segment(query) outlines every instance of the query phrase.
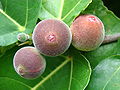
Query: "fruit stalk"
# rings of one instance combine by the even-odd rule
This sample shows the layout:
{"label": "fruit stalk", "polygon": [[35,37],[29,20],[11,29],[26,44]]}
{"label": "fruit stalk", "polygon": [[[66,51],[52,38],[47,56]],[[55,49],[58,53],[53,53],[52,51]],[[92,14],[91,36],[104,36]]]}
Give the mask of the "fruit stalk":
{"label": "fruit stalk", "polygon": [[116,41],[120,38],[120,33],[116,33],[118,34],[108,35],[106,35],[103,42],[101,43],[104,44],[110,43]]}

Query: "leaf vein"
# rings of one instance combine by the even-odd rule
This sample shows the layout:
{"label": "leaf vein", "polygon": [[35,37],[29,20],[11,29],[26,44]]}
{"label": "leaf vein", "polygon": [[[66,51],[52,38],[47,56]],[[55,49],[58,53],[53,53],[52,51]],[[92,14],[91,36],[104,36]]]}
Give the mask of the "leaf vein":
{"label": "leaf vein", "polygon": [[80,0],[69,12],[61,19],[63,20],[73,11],[74,11],[75,8],[79,5],[82,0]]}
{"label": "leaf vein", "polygon": [[44,7],[42,5],[42,8],[55,18],[57,18],[51,13],[49,12],[51,11],[49,11]]}
{"label": "leaf vein", "polygon": [[0,77],[0,78],[4,78],[12,80],[17,82],[31,89],[33,87],[31,87],[26,84],[24,84],[24,83],[14,79],[7,77]]}
{"label": "leaf vein", "polygon": [[0,13],[1,13],[5,16],[18,27],[19,31],[24,31],[26,29],[18,23],[12,18],[5,13],[2,9],[0,9]]}
{"label": "leaf vein", "polygon": [[73,67],[73,60],[71,60],[71,69],[70,76],[70,80],[68,88],[68,90],[72,90],[70,89],[71,87],[72,79]]}
{"label": "leaf vein", "polygon": [[72,77],[72,79],[76,81],[80,86],[81,84],[80,83],[76,78]]}
{"label": "leaf vein", "polygon": [[27,26],[28,14],[28,0],[26,2],[26,16],[24,28],[25,27]]}
{"label": "leaf vein", "polygon": [[6,0],[5,5],[6,3],[5,8],[5,13],[7,9],[7,0]]}
{"label": "leaf vein", "polygon": [[62,13],[64,5],[64,0],[61,0],[61,4],[60,11],[58,18],[59,19],[61,19],[62,15]]}
{"label": "leaf vein", "polygon": [[120,65],[118,68],[109,79],[106,83],[104,87],[103,86],[103,90],[105,90],[105,89],[107,85],[111,80],[116,73],[120,70]]}

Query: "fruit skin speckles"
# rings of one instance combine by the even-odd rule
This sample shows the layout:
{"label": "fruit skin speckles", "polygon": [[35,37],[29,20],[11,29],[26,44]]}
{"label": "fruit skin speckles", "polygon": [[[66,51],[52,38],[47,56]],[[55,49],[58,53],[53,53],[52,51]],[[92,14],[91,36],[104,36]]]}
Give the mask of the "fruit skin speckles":
{"label": "fruit skin speckles", "polygon": [[100,46],[103,41],[105,36],[105,32],[103,23],[102,22],[99,18],[94,15],[86,14],[88,15],[81,15],[75,19],[75,20],[72,24],[70,28],[72,33],[72,39],[73,37],[72,41],[72,45],[79,50],[84,51],[90,51],[94,50]]}
{"label": "fruit skin speckles", "polygon": [[14,68],[17,73],[22,77],[28,79],[33,79],[39,77],[44,71],[46,67],[46,62],[45,60],[34,47],[28,46],[26,47],[24,47],[18,50],[15,55],[13,61]]}
{"label": "fruit skin speckles", "polygon": [[47,56],[57,56],[65,52],[69,47],[71,43],[72,39],[72,34],[69,27],[62,21],[55,19],[48,19],[44,20],[38,23],[35,28],[33,32],[33,36],[32,37],[34,46],[39,50],[39,52]]}

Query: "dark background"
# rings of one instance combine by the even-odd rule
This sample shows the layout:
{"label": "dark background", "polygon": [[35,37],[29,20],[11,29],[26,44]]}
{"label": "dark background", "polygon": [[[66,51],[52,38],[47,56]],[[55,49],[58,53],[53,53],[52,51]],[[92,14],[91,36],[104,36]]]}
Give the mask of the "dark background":
{"label": "dark background", "polygon": [[103,1],[105,6],[110,10],[113,12],[114,12],[114,14],[120,18],[120,0],[101,0]]}

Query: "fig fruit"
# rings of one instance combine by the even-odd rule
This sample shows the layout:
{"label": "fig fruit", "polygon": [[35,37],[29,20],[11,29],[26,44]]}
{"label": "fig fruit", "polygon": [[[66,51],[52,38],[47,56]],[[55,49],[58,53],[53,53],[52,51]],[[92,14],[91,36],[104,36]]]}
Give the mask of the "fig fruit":
{"label": "fig fruit", "polygon": [[44,20],[38,23],[34,30],[32,40],[33,38],[33,43],[34,45],[39,51],[41,53],[48,56],[57,56],[65,52],[69,47],[71,43],[72,38],[72,34],[69,27],[62,21],[54,19],[46,19],[48,20]]}
{"label": "fig fruit", "polygon": [[36,49],[36,48],[29,46],[28,47],[24,47],[18,50],[15,55],[14,57],[13,64],[16,72],[21,76],[27,79],[32,79],[36,78],[41,75],[44,71],[46,67],[46,62],[45,60],[39,53]]}
{"label": "fig fruit", "polygon": [[79,50],[84,51],[89,51],[94,50],[100,46],[103,41],[105,36],[105,32],[103,23],[102,22],[98,17],[94,15],[87,14],[85,15],[81,15],[75,19],[75,20],[70,27],[72,34],[72,42],[73,46]]}

